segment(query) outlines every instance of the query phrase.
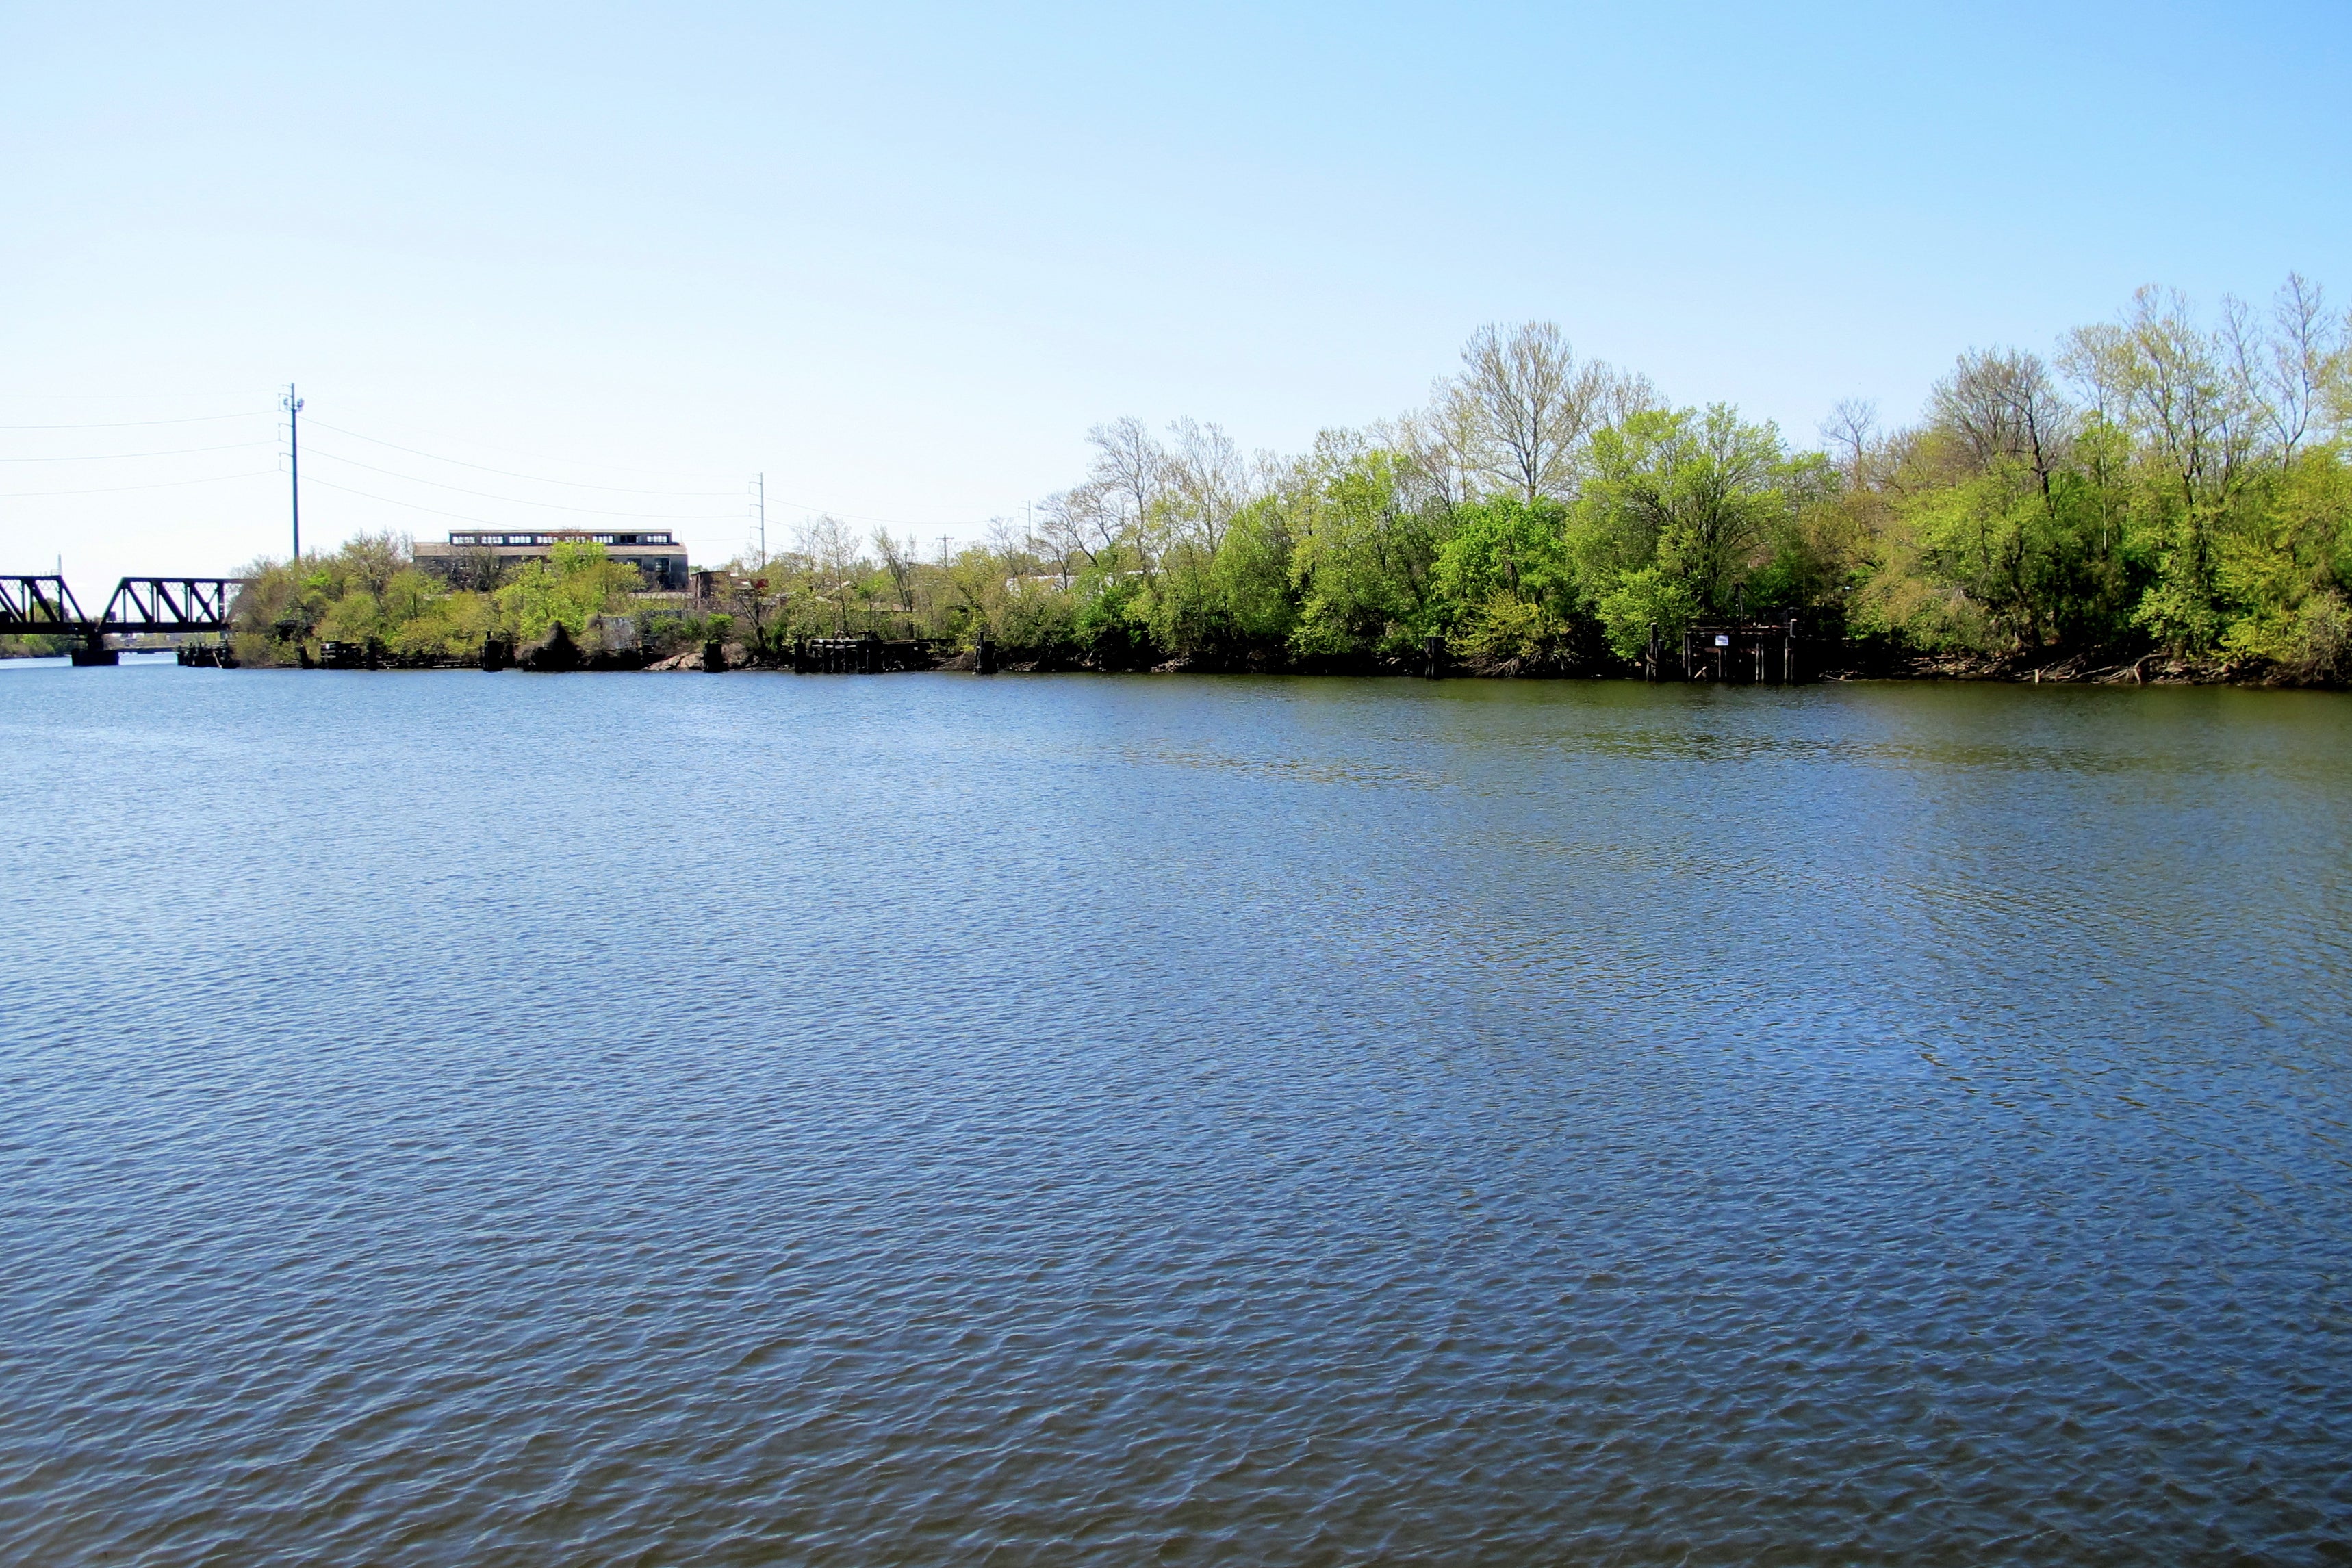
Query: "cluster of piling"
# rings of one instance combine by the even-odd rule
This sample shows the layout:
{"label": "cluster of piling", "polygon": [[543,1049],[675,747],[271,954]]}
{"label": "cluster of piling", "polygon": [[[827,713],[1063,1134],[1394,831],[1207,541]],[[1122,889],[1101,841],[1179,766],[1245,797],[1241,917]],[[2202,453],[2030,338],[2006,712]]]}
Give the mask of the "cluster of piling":
{"label": "cluster of piling", "polygon": [[1651,623],[1643,664],[1644,678],[1654,681],[1677,676],[1682,680],[1752,684],[1797,684],[1801,678],[1802,661],[1797,615],[1792,611],[1781,621],[1740,621],[1693,623],[1682,632],[1678,659],[1669,660],[1657,623]]}
{"label": "cluster of piling", "polygon": [[878,674],[935,667],[938,662],[931,639],[885,640],[877,633],[870,632],[864,636],[799,639],[792,645],[791,668],[795,674]]}

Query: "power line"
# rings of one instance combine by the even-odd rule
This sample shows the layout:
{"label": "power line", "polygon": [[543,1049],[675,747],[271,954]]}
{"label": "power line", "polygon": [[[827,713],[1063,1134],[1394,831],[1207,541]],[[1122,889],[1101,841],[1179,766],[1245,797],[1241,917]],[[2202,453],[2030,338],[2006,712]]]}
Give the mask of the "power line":
{"label": "power line", "polygon": [[139,453],[45,456],[19,456],[0,458],[0,463],[79,462],[111,461],[247,449],[277,444],[273,441],[230,444],[194,448],[168,449]]}
{"label": "power line", "polygon": [[488,443],[471,442],[481,449],[539,463],[564,464],[598,471],[621,474],[664,475],[717,481],[726,476],[715,472],[704,470],[662,469],[592,463],[573,458],[522,452],[497,446]]}
{"label": "power line", "polygon": [[[344,429],[313,419],[312,428],[322,429],[428,460],[525,480],[617,494],[687,497],[713,497],[733,495],[733,491],[713,492],[667,490],[610,486],[514,471],[451,457]],[[813,513],[824,513],[845,520],[908,527],[939,527],[938,519],[912,519],[853,514],[782,497],[770,497],[781,505]],[[556,504],[525,501],[419,478],[414,481],[486,498],[511,501],[515,504],[552,507]],[[336,457],[337,461],[351,463],[393,477],[413,478],[392,470],[373,467],[347,458]],[[946,527],[977,526],[988,519],[950,519]],[[564,508],[596,515],[623,517],[646,515],[613,512],[604,513],[583,507]],[[718,517],[694,515],[686,520],[721,520]]]}
{"label": "power line", "polygon": [[503,469],[446,456],[342,429],[314,419],[312,423],[314,428],[330,430],[337,434],[434,461],[530,481],[622,494],[716,497],[735,494],[731,491],[710,492],[666,490],[607,486],[590,482],[567,480]]}
{"label": "power line", "polygon": [[982,526],[992,520],[988,518],[948,519],[943,523],[938,518],[915,519],[875,517],[837,511],[804,503],[795,502],[778,497],[780,504],[804,511],[829,517],[843,521],[874,523],[887,526],[920,528],[944,526],[953,528]]}
{"label": "power line", "polygon": [[121,493],[173,487],[272,476],[280,470],[272,469],[194,479],[161,482],[141,485],[39,492],[0,492],[0,499],[12,499]]}
{"label": "power line", "polygon": [[178,419],[92,423],[0,425],[0,431],[44,431],[133,428],[202,423],[217,423],[234,419],[258,418],[268,410],[246,413]]}
{"label": "power line", "polygon": [[314,476],[306,482],[309,486],[333,488],[342,493],[402,508],[417,511],[491,528],[511,528],[514,525],[459,513],[415,502],[400,500],[325,480]]}
{"label": "power line", "polygon": [[587,515],[657,521],[725,520],[733,514],[651,514],[614,511],[526,499],[475,490],[380,467],[313,447],[314,455],[401,480],[511,505],[539,507]]}
{"label": "power line", "polygon": [[507,525],[420,504],[383,497],[320,478],[314,476],[310,483],[383,504],[427,513],[490,528],[503,528]]}
{"label": "power line", "polygon": [[[430,452],[311,420],[311,426],[430,461],[527,481],[617,495],[715,498],[737,492],[669,490],[600,484],[504,469]],[[726,520],[726,514],[651,514],[570,506],[499,495],[404,474],[314,448],[313,455],[400,480],[510,505],[565,511],[581,515],[661,522]],[[257,418],[271,410],[162,420],[53,424],[0,425],[0,432],[98,430],[154,427]],[[779,504],[806,512],[835,517],[845,521],[915,528],[976,526],[986,519],[915,519],[840,512],[813,504],[775,497]],[[271,444],[256,442],[150,452],[68,456],[9,457],[0,462],[114,461],[246,449]],[[242,474],[152,484],[38,492],[0,493],[0,498],[25,498],[130,492],[255,476]],[[331,486],[345,493],[490,527],[502,525],[413,503],[397,501],[344,486]],[[617,469],[613,472],[688,472]]]}

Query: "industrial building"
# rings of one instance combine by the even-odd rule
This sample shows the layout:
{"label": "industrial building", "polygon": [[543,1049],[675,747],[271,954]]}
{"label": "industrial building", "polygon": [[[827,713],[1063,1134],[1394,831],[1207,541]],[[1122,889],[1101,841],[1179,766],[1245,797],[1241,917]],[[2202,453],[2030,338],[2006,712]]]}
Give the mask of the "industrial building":
{"label": "industrial building", "polygon": [[412,549],[416,566],[450,580],[463,581],[475,574],[475,569],[495,563],[501,568],[523,559],[544,559],[556,543],[584,539],[604,545],[610,558],[639,567],[648,591],[683,592],[688,585],[688,551],[667,530],[607,531],[555,529],[529,531],[455,530],[446,543],[416,542]]}

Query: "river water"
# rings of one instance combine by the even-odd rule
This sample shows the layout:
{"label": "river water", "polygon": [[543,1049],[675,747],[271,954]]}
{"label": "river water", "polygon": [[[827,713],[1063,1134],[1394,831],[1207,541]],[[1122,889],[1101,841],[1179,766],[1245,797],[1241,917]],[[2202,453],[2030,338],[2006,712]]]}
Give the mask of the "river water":
{"label": "river water", "polygon": [[8,918],[0,957],[0,1562],[32,1564],[2340,1563],[2352,1559],[2351,698],[2294,693],[1862,685],[1793,690],[1193,677],[484,675],[0,668]]}

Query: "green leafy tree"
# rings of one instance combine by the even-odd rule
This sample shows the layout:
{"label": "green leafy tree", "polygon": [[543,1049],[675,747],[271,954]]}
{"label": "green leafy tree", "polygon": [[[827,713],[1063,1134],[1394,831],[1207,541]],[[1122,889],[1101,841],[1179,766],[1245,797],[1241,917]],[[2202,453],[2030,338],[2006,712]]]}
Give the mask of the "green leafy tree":
{"label": "green leafy tree", "polygon": [[2227,653],[2267,662],[2305,678],[2340,678],[2352,674],[2352,469],[2333,445],[2304,449],[2269,485],[2259,526],[2235,532],[2222,542],[2216,569],[2217,588],[2238,611],[2221,640]]}
{"label": "green leafy tree", "polygon": [[547,559],[524,562],[495,596],[502,618],[526,643],[545,637],[560,623],[576,638],[584,635],[591,617],[625,610],[640,583],[638,570],[627,563],[613,560],[603,545],[593,540],[562,540],[551,547]]}
{"label": "green leafy tree", "polygon": [[1500,659],[1527,659],[1553,650],[1568,636],[1577,598],[1565,538],[1567,509],[1555,500],[1498,496],[1455,509],[1451,532],[1439,552],[1433,575],[1444,614],[1454,629],[1455,643],[1465,650]]}
{"label": "green leafy tree", "polygon": [[1777,532],[1790,517],[1799,484],[1819,485],[1827,466],[1817,455],[1791,461],[1774,425],[1743,423],[1728,406],[1718,404],[1706,410],[1643,411],[1594,434],[1591,465],[1570,531],[1570,552],[1584,592],[1596,605],[1619,589],[1628,575],[1654,568],[1701,612],[1720,613],[1729,606],[1733,587],[1750,577]]}
{"label": "green leafy tree", "polygon": [[1419,495],[1407,458],[1336,433],[1327,433],[1307,464],[1290,504],[1289,532],[1295,543],[1290,571],[1301,607],[1290,641],[1295,651],[1312,658],[1409,652],[1443,625],[1444,611],[1435,585],[1435,562],[1451,529],[1451,510]]}
{"label": "green leafy tree", "polygon": [[1653,627],[1664,643],[1676,643],[1686,626],[1697,617],[1699,605],[1687,585],[1655,565],[1617,573],[1614,583],[1600,596],[1595,611],[1610,649],[1622,659],[1634,660],[1643,656]]}

